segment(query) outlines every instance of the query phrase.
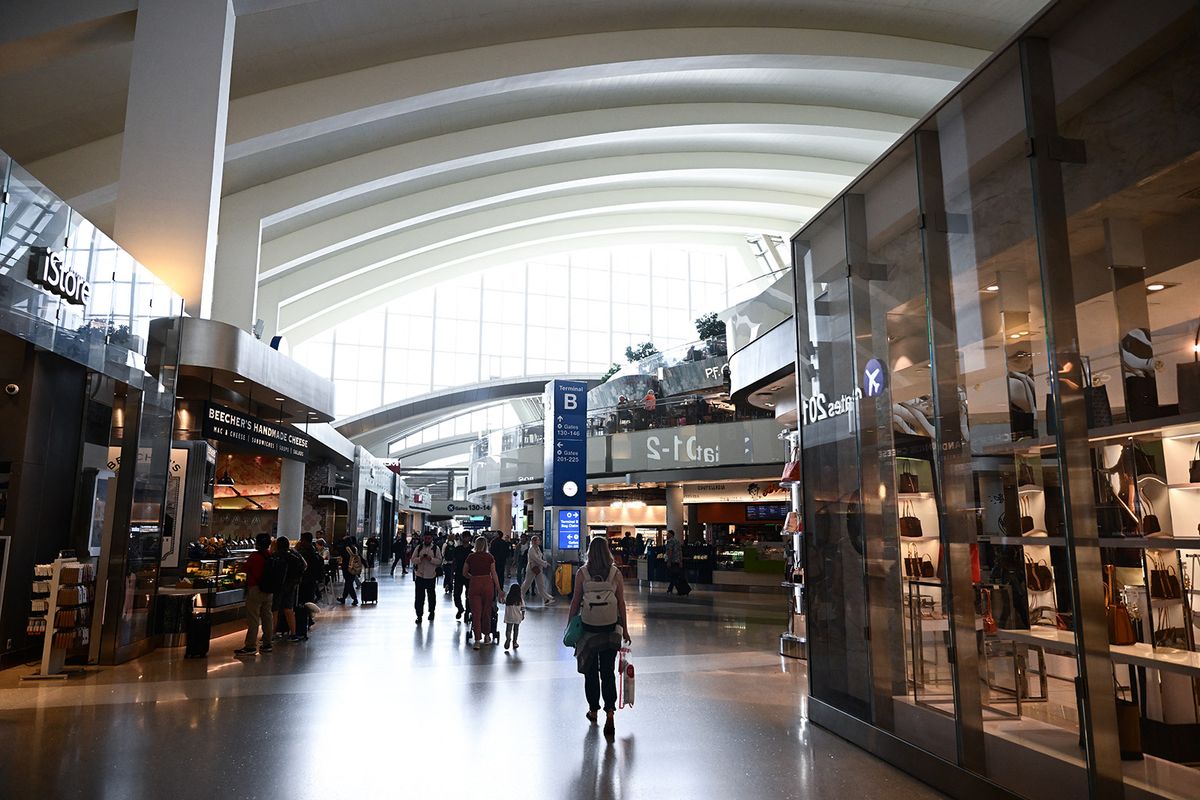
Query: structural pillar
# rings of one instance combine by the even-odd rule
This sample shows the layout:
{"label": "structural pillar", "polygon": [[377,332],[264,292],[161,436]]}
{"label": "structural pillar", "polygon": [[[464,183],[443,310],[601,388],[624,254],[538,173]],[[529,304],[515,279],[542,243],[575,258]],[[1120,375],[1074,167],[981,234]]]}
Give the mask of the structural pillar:
{"label": "structural pillar", "polygon": [[305,474],[306,462],[284,458],[282,462],[278,516],[278,535],[283,536],[294,542],[299,539],[302,523]]}
{"label": "structural pillar", "polygon": [[[666,504],[666,525],[668,530],[675,530],[681,542],[685,540],[685,525],[687,521],[686,511],[683,501],[683,485],[675,484],[666,486],[665,492]],[[695,532],[691,532],[691,536],[695,537]]]}
{"label": "structural pillar", "polygon": [[512,532],[512,495],[508,492],[502,492],[491,496],[491,528],[507,535]]}
{"label": "structural pillar", "polygon": [[141,0],[138,7],[131,66],[114,231],[117,242],[183,296],[188,314],[209,317],[211,309],[211,290],[225,149],[231,58],[235,19],[232,0]]}
{"label": "structural pillar", "polygon": [[526,490],[526,495],[531,503],[531,508],[532,516],[530,528],[530,532],[536,531],[540,533],[544,530],[544,490],[538,489]]}

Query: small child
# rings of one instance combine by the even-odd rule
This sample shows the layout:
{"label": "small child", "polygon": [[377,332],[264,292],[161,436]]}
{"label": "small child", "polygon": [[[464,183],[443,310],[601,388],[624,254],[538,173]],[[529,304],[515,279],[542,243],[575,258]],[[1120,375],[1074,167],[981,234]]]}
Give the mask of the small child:
{"label": "small child", "polygon": [[505,612],[506,634],[504,648],[507,652],[511,644],[513,650],[519,647],[518,640],[519,627],[525,616],[525,607],[519,583],[513,583],[510,588],[505,599],[506,608]]}

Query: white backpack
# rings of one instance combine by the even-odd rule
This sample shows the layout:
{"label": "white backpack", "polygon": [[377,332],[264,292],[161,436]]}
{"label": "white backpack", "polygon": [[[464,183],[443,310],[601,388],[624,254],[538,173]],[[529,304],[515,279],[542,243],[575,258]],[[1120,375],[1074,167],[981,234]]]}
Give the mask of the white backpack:
{"label": "white backpack", "polygon": [[584,583],[580,613],[583,624],[590,627],[608,627],[616,624],[619,619],[619,612],[616,593],[616,584],[617,568],[613,566],[606,581],[593,580],[585,568],[583,572]]}

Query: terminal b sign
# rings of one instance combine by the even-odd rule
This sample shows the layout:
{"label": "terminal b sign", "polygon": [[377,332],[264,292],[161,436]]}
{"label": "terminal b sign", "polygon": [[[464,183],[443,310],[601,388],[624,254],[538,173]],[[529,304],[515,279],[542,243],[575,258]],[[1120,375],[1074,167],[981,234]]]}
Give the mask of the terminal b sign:
{"label": "terminal b sign", "polygon": [[587,460],[586,416],[587,412],[587,385],[581,381],[554,380],[547,384],[543,396],[546,420],[546,431],[544,459],[544,485],[546,489],[546,504],[550,506],[582,506],[586,504]]}

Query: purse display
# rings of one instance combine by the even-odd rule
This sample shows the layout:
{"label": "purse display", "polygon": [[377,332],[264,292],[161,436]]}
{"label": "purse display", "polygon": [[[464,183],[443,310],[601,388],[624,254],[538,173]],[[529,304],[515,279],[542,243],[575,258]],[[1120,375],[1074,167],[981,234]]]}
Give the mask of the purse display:
{"label": "purse display", "polygon": [[1193,459],[1189,463],[1189,481],[1192,483],[1200,483],[1200,442],[1198,442],[1196,448]]}
{"label": "purse display", "polygon": [[1169,625],[1168,609],[1160,608],[1158,614],[1158,622],[1155,626],[1153,641],[1153,646],[1189,650],[1189,646],[1187,634],[1185,627]]}
{"label": "purse display", "polygon": [[902,494],[914,494],[920,492],[919,478],[917,474],[906,470],[900,473],[898,477],[897,488],[898,492]]}
{"label": "purse display", "polygon": [[1198,326],[1195,334],[1193,348],[1194,357],[1192,362],[1181,362],[1176,365],[1177,379],[1177,387],[1180,414],[1187,414],[1200,413],[1200,326]]}
{"label": "purse display", "polygon": [[1018,487],[1035,486],[1036,482],[1032,465],[1022,461],[1018,463],[1018,468],[1017,472],[1018,480]]}
{"label": "purse display", "polygon": [[1032,532],[1035,528],[1035,521],[1033,517],[1029,512],[1029,503],[1026,498],[1022,497],[1020,499],[1021,512],[1020,521],[1022,535]]}
{"label": "purse display", "polygon": [[923,538],[923,533],[921,520],[913,514],[912,502],[907,503],[906,513],[899,518],[899,529],[901,537],[910,538]]}
{"label": "purse display", "polygon": [[1157,559],[1150,557],[1152,565],[1150,572],[1150,596],[1154,599],[1174,600],[1182,598],[1182,589],[1180,580],[1174,567],[1164,567]]}
{"label": "purse display", "polygon": [[[1154,512],[1153,505],[1139,487],[1137,496],[1138,512],[1141,516],[1139,522],[1139,529],[1143,536],[1162,532],[1160,520]],[[1148,508],[1149,512],[1144,514],[1140,514],[1143,507]]]}
{"label": "purse display", "polygon": [[908,549],[908,553],[903,560],[905,577],[910,578],[919,577],[921,568],[920,563],[921,559],[917,556],[915,547],[911,546]]}
{"label": "purse display", "polygon": [[1107,578],[1105,587],[1107,631],[1110,644],[1119,646],[1130,645],[1137,643],[1137,638],[1129,612],[1116,596],[1115,588],[1115,567],[1109,564],[1106,568]]}
{"label": "purse display", "polygon": [[998,626],[992,612],[991,595],[990,591],[984,590],[983,595],[984,609],[982,615],[982,627],[985,635],[995,635],[998,631]]}
{"label": "purse display", "polygon": [[1050,591],[1053,587],[1053,572],[1045,560],[1034,561],[1028,554],[1025,558],[1026,582],[1029,591],[1042,592]]}
{"label": "purse display", "polygon": [[785,464],[780,483],[792,483],[799,482],[801,478],[801,467],[800,463],[797,459],[796,461],[790,461]]}

